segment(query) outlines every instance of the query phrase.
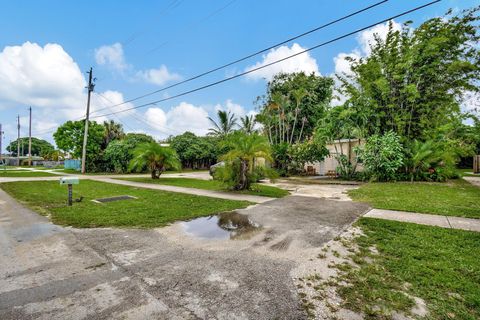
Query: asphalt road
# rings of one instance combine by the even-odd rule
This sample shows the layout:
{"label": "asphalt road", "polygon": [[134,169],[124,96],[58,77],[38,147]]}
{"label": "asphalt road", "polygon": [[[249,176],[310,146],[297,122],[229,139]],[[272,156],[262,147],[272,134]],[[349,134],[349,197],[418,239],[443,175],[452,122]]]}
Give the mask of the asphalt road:
{"label": "asphalt road", "polygon": [[0,190],[0,319],[242,319],[301,319],[305,318],[290,271],[317,252],[322,244],[338,235],[368,209],[365,204],[308,197],[293,196],[264,203],[241,211],[262,228],[232,240],[200,239],[185,233],[181,223],[154,230],[114,229],[74,229],[55,226],[44,217],[24,208]]}

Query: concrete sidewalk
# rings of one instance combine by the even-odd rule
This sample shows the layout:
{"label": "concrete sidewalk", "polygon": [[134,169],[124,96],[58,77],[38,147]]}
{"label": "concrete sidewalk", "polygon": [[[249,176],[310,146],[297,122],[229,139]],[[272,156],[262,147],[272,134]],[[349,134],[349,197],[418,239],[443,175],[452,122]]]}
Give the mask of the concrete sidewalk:
{"label": "concrete sidewalk", "polygon": [[120,180],[109,178],[100,177],[90,178],[96,181],[116,184],[129,186],[143,188],[151,189],[174,192],[203,196],[230,200],[247,201],[255,203],[262,203],[273,200],[276,198],[260,196],[245,194],[239,194],[224,192],[200,189],[157,184],[134,182],[132,181]]}
{"label": "concrete sidewalk", "polygon": [[474,219],[459,217],[437,215],[400,211],[380,209],[372,209],[364,215],[364,217],[381,219],[413,223],[432,226],[436,226],[446,228],[457,229],[480,232],[480,219]]}

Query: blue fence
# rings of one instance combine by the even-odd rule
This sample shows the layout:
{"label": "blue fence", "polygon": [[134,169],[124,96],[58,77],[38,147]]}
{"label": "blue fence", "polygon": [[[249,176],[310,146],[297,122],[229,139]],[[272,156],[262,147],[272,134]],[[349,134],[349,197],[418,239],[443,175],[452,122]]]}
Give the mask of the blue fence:
{"label": "blue fence", "polygon": [[72,169],[78,171],[82,170],[81,169],[81,160],[73,159],[69,159],[64,161],[64,168],[67,169]]}

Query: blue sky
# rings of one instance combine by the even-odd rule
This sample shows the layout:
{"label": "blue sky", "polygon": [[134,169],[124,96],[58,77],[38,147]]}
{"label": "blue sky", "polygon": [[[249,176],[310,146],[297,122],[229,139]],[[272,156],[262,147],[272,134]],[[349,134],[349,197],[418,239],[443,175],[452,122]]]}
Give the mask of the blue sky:
{"label": "blue sky", "polygon": [[[85,72],[92,66],[97,80],[92,102],[92,111],[127,100],[197,74],[276,43],[378,1],[308,1],[302,0],[288,1],[218,0],[205,1],[183,0],[148,1],[37,1],[3,1],[0,16],[0,83],[0,120],[5,132],[4,145],[16,138],[15,117],[20,113],[22,125],[22,136],[27,134],[27,107],[33,107],[33,134],[51,141],[54,128],[68,119],[78,119],[85,111]],[[326,75],[345,69],[341,59],[335,59],[352,53],[360,56],[369,54],[366,44],[374,32],[385,33],[386,27],[380,27],[326,46],[272,69],[265,69],[257,76],[243,77],[200,92],[131,112],[126,112],[112,118],[123,123],[126,131],[146,132],[160,138],[190,130],[202,135],[208,127],[207,115],[213,115],[217,109],[228,109],[240,115],[254,112],[253,99],[265,92],[266,80],[277,71],[307,70]],[[383,5],[345,21],[300,39],[268,54],[258,56],[193,82],[114,109],[129,107],[173,95],[240,72],[266,61],[290,54],[370,24],[427,2],[391,0]],[[429,18],[441,15],[449,8],[461,9],[478,5],[480,1],[466,0],[445,0],[430,7],[396,20],[400,23],[411,19],[417,25]]]}

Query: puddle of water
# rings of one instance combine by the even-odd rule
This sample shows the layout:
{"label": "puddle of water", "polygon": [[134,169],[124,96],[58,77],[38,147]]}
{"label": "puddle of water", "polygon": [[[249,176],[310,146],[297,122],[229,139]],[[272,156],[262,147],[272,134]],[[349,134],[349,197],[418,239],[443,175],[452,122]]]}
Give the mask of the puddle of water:
{"label": "puddle of water", "polygon": [[186,222],[181,223],[183,228],[186,233],[195,237],[207,239],[238,239],[249,234],[253,234],[253,232],[261,229],[260,225],[253,222],[245,215],[234,212],[225,212],[213,216],[197,218]]}

